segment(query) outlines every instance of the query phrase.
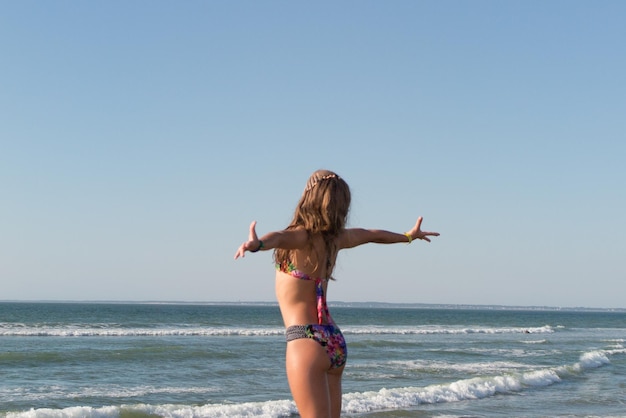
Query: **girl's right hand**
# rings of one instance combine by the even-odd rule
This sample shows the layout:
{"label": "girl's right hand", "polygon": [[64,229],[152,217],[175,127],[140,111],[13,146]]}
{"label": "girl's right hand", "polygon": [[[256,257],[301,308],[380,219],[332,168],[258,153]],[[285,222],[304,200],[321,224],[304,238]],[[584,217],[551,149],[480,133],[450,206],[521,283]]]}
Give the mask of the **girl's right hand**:
{"label": "girl's right hand", "polygon": [[248,241],[245,242],[240,246],[235,254],[234,259],[241,257],[245,257],[245,251],[258,251],[261,245],[256,233],[255,226],[256,228],[256,221],[253,221],[250,226],[249,230],[249,234]]}

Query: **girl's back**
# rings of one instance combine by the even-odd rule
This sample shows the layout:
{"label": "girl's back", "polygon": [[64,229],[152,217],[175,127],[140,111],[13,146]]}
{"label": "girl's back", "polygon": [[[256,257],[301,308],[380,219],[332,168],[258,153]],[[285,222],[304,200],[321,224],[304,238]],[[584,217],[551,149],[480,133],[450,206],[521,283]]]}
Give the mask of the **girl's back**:
{"label": "girl's back", "polygon": [[[291,260],[277,264],[276,281],[276,293],[284,323],[286,327],[297,324],[318,323],[321,315],[321,323],[328,323],[333,321],[319,310],[321,301],[325,306],[325,297],[328,285],[327,269],[328,261],[324,256],[326,252],[323,238],[319,235],[311,238],[311,248],[292,251]],[[320,301],[320,296],[324,297]]]}

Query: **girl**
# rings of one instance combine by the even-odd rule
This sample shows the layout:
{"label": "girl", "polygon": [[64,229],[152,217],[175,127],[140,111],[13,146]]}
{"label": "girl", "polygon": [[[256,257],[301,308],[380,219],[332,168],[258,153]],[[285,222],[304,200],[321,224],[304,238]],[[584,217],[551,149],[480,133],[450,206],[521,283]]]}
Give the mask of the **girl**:
{"label": "girl", "polygon": [[286,229],[265,234],[259,239],[256,232],[256,220],[250,224],[249,239],[238,248],[234,258],[244,257],[246,251],[253,252],[274,249],[274,257],[276,264],[276,294],[286,331],[286,368],[289,385],[301,417],[322,418],[339,417],[341,409],[341,379],[347,356],[346,344],[342,333],[331,318],[326,302],[326,292],[329,280],[333,280],[332,274],[338,251],[368,243],[410,243],[416,239],[430,241],[429,236],[439,236],[439,233],[421,231],[421,216],[410,231],[403,233],[357,228],[345,228],[351,197],[347,183],[333,171],[319,170],[311,175],[298,204],[292,221]]}

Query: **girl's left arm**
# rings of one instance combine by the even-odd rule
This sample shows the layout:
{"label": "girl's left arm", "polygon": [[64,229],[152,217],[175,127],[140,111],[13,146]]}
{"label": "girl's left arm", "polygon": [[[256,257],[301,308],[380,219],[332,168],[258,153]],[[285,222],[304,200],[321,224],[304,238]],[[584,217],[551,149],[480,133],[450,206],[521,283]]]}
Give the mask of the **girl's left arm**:
{"label": "girl's left arm", "polygon": [[256,232],[256,221],[253,221],[250,226],[248,240],[241,245],[235,254],[234,258],[244,257],[246,251],[251,252],[256,252],[260,250],[268,250],[276,248],[289,249],[298,249],[304,247],[307,242],[307,235],[306,231],[302,229],[286,230],[270,232],[264,235],[259,239]]}
{"label": "girl's left arm", "polygon": [[439,236],[439,232],[429,232],[421,230],[421,225],[423,218],[419,217],[414,227],[406,233],[399,233],[383,230],[355,228],[345,230],[340,239],[339,248],[352,248],[363,244],[370,243],[390,244],[397,243],[409,243],[416,239],[424,240],[430,242],[430,236]]}

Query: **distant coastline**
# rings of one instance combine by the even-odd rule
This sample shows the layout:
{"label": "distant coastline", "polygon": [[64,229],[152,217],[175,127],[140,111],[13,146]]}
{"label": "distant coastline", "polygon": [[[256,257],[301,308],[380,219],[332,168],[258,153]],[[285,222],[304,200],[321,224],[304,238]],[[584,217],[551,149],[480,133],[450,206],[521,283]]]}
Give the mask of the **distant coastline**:
{"label": "distant coastline", "polygon": [[[329,301],[329,306],[334,307],[384,309],[439,309],[462,310],[483,310],[506,311],[560,311],[583,312],[626,312],[626,308],[569,307],[545,306],[488,305],[460,304],[441,304],[376,302],[372,301],[366,302],[357,302]],[[101,300],[0,300],[0,303],[39,303],[62,304],[121,304],[154,305],[183,305],[232,306],[278,306],[277,302],[259,301],[165,301]]]}

